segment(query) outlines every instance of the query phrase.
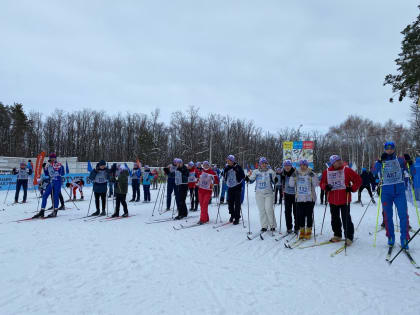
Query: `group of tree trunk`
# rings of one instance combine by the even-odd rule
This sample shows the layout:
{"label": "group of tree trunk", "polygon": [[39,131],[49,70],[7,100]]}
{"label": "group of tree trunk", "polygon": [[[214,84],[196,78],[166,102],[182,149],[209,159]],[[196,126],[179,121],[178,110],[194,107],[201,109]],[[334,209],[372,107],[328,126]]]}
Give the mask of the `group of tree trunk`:
{"label": "group of tree trunk", "polygon": [[234,154],[242,165],[254,165],[261,156],[266,156],[273,168],[281,165],[283,158],[283,141],[315,141],[314,158],[315,170],[322,170],[330,155],[339,154],[347,161],[353,163],[359,168],[370,167],[383,151],[384,141],[392,140],[396,142],[398,154],[407,153],[415,155],[420,148],[416,147],[415,134],[408,128],[390,121],[380,124],[355,116],[349,116],[342,124],[330,128],[326,134],[317,131],[303,132],[295,128],[283,129],[274,134],[257,127],[253,122],[215,114],[211,114],[205,117],[201,116],[198,108],[191,107],[185,112],[174,112],[168,125],[159,120],[159,109],[149,115],[143,114],[131,114],[110,116],[103,112],[88,110],[77,111],[69,113],[57,110],[45,117],[37,111],[26,114],[21,104],[6,106],[0,103],[0,155],[7,156],[35,157],[41,151],[54,152],[59,156],[76,156],[81,161],[96,161],[103,159],[110,161],[135,161],[139,159],[142,163],[157,166],[167,165],[175,157],[179,157],[186,161],[201,161],[208,160],[223,167],[227,154]]}

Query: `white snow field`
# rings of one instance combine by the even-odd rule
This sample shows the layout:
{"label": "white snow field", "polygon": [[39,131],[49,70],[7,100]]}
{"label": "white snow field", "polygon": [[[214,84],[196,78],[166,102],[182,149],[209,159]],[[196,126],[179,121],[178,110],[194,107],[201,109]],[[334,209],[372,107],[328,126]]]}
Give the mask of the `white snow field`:
{"label": "white snow field", "polygon": [[[420,314],[418,295],[420,280],[406,256],[401,254],[390,267],[385,260],[387,250],[385,232],[381,231],[377,236],[377,247],[373,248],[373,236],[368,234],[375,229],[377,207],[371,205],[359,229],[355,232],[356,242],[344,252],[334,257],[329,255],[342,245],[334,244],[304,249],[286,249],[283,241],[277,243],[272,236],[250,241],[246,238],[247,228],[230,225],[218,231],[213,228],[217,210],[215,203],[210,206],[211,224],[177,231],[172,228],[176,223],[144,224],[150,221],[157,191],[152,189],[152,203],[129,204],[130,218],[103,222],[97,221],[69,220],[87,215],[91,190],[85,188],[86,201],[76,203],[80,211],[71,203],[66,203],[70,210],[60,211],[57,219],[35,220],[18,223],[12,221],[32,216],[37,207],[37,200],[33,192],[29,192],[28,203],[5,207],[6,211],[0,211],[0,314],[300,314]],[[249,194],[252,232],[260,229],[253,189],[250,185]],[[323,233],[317,237],[317,241],[328,240],[332,235],[328,208]],[[316,232],[320,233],[324,206],[317,205],[315,211]],[[410,242],[412,256],[420,262],[420,237]],[[364,209],[359,204],[352,204],[352,218],[356,227]],[[412,228],[417,229],[417,219],[413,205],[408,205]],[[224,222],[228,219],[227,205],[221,205],[221,212]],[[10,191],[6,204],[13,201],[14,191]],[[363,195],[365,206],[369,200],[366,190]],[[242,209],[246,218],[247,208],[246,198]],[[155,218],[169,217],[170,212],[160,216],[156,213]],[[4,200],[6,192],[0,192],[0,202]],[[184,224],[194,223],[199,219],[195,217]],[[285,232],[284,211],[281,232]],[[275,209],[278,222],[280,206]],[[303,245],[313,243],[312,239]]]}

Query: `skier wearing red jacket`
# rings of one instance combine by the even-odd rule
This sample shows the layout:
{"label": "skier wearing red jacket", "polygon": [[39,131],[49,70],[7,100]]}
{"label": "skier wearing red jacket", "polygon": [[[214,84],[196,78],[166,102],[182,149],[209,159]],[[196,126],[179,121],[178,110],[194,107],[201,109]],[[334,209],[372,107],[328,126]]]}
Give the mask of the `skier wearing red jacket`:
{"label": "skier wearing red jacket", "polygon": [[210,163],[207,161],[202,162],[203,168],[200,174],[198,182],[199,192],[199,199],[201,211],[200,219],[198,224],[203,224],[209,221],[208,209],[208,205],[212,195],[213,190],[213,186],[215,182],[217,175],[210,167]]}
{"label": "skier wearing red jacket", "polygon": [[341,241],[342,235],[342,225],[343,227],[347,246],[352,245],[354,234],[354,226],[350,214],[351,192],[357,192],[362,183],[361,177],[349,167],[345,166],[340,156],[336,155],[330,156],[330,162],[331,166],[326,170],[324,170],[320,184],[321,189],[325,190],[327,194],[331,213],[331,223],[334,236],[330,241],[333,242],[337,242]]}

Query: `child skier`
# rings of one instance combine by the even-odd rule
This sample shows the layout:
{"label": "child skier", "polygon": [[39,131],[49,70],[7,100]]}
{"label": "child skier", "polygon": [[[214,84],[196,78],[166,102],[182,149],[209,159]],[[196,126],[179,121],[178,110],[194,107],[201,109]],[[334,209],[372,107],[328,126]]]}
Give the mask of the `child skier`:
{"label": "child skier", "polygon": [[231,216],[229,220],[231,222],[235,225],[239,224],[239,222],[241,215],[241,200],[242,188],[245,176],[244,172],[241,166],[238,164],[236,162],[235,156],[229,155],[226,160],[227,165],[224,170],[224,179],[228,187],[228,198],[229,212]]}
{"label": "child skier", "polygon": [[[294,231],[297,235],[299,228],[297,219],[295,193],[295,189],[289,185],[290,177],[294,174],[295,170],[291,161],[292,160],[285,160],[283,163],[283,171],[281,172],[282,180],[282,186],[284,194],[285,210],[285,217],[287,229],[287,233],[291,233]],[[292,224],[292,213],[293,215],[293,220],[294,224]]]}
{"label": "child skier", "polygon": [[151,180],[152,180],[154,176],[150,171],[150,169],[148,165],[145,165],[143,174],[142,175],[142,181],[144,193],[144,202],[150,202],[151,200],[150,190]]}
{"label": "child skier", "polygon": [[310,239],[312,234],[313,214],[314,206],[317,198],[315,189],[319,184],[318,178],[313,171],[309,168],[309,164],[307,160],[301,160],[299,163],[300,169],[295,171],[293,175],[290,177],[289,186],[294,188],[296,197],[296,209],[299,227],[299,239]]}
{"label": "child skier", "polygon": [[51,153],[49,156],[50,159],[49,162],[44,169],[44,180],[48,181],[48,184],[42,197],[41,210],[32,218],[42,218],[44,217],[47,200],[52,191],[54,201],[53,204],[53,212],[47,217],[56,217],[57,215],[59,200],[59,196],[61,192],[62,178],[64,175],[64,168],[61,163],[57,162],[55,153]]}
{"label": "child skier", "polygon": [[26,164],[22,162],[21,164],[20,162],[20,166],[19,170],[13,169],[13,175],[17,175],[16,187],[15,198],[15,203],[18,203],[20,189],[23,188],[23,198],[22,203],[26,203],[27,197],[28,182],[29,178],[32,174],[32,168],[27,168]]}
{"label": "child skier", "polygon": [[210,163],[207,161],[202,162],[203,168],[200,172],[198,183],[198,190],[201,213],[200,218],[198,224],[204,224],[209,221],[208,208],[209,202],[212,195],[213,187],[214,183],[214,179],[217,175],[210,167]]}
{"label": "child skier", "polygon": [[266,157],[261,157],[259,160],[259,164],[258,168],[253,171],[250,171],[249,176],[245,176],[245,181],[252,183],[256,182],[255,190],[256,190],[255,196],[259,212],[261,228],[261,232],[265,232],[269,229],[274,232],[277,226],[274,211],[274,179],[276,175],[274,171],[270,168],[268,168],[268,163]]}
{"label": "child skier", "polygon": [[139,202],[140,200],[140,185],[141,171],[138,164],[136,163],[134,163],[134,165],[131,176],[131,180],[132,190],[133,194],[132,195],[132,199],[128,202]]}
{"label": "child skier", "polygon": [[128,180],[129,174],[128,170],[124,165],[120,164],[121,165],[116,165],[116,169],[112,170],[113,175],[111,179],[115,184],[115,192],[116,200],[115,211],[112,217],[118,217],[119,215],[120,205],[124,206],[123,207],[124,213],[121,217],[128,217],[128,210],[126,201],[126,197],[128,190]]}
{"label": "child skier", "polygon": [[188,181],[188,190],[189,188],[191,206],[190,211],[197,211],[198,209],[198,199],[199,201],[198,192],[198,188],[196,184],[198,179],[196,170],[194,162],[190,161],[187,166],[189,172]]}
{"label": "child skier", "polygon": [[[90,172],[89,178],[93,183],[93,190],[95,197],[95,201],[96,211],[90,216],[99,216],[97,215],[106,216],[106,202],[107,190],[108,182],[110,178],[110,170],[108,169],[104,160],[101,160],[97,165],[95,169]],[[102,212],[100,212],[100,198],[102,205]]]}

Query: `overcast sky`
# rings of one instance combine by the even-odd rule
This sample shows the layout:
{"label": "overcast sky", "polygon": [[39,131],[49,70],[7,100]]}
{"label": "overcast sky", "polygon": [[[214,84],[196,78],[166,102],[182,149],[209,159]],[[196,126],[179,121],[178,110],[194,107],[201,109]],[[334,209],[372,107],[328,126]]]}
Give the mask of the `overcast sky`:
{"label": "overcast sky", "polygon": [[401,30],[418,16],[418,1],[372,0],[339,1],[335,0],[263,1],[248,0],[234,1],[180,1],[115,1],[1,0],[0,8],[0,101],[6,104],[21,102],[28,111],[33,109],[48,113],[57,108],[69,111],[86,108],[104,110],[109,114],[129,112],[149,113],[157,107],[161,110],[162,120],[169,121],[171,112],[185,109],[192,105],[199,107],[204,114],[214,112],[254,120],[256,124],[266,130],[275,131],[284,127],[297,127],[303,123],[303,130],[319,129],[324,131],[344,120],[348,114],[358,114],[376,121],[385,121],[390,118],[405,123],[409,117],[408,102],[391,104],[387,102],[392,93],[390,87],[383,87],[384,75],[395,72],[394,60],[400,50]]}

